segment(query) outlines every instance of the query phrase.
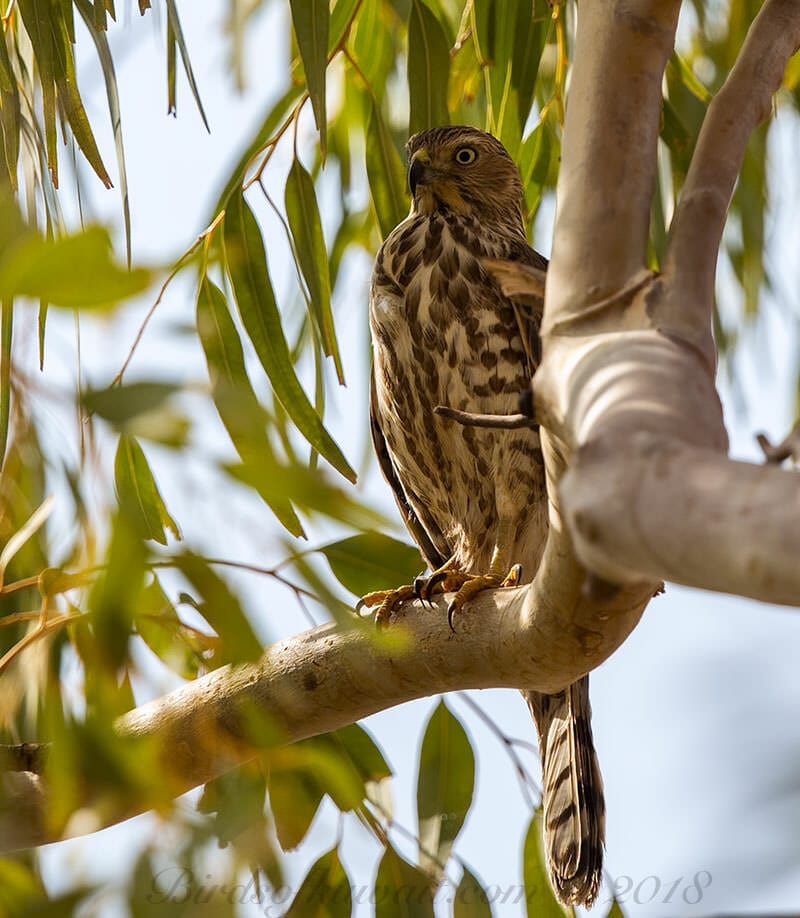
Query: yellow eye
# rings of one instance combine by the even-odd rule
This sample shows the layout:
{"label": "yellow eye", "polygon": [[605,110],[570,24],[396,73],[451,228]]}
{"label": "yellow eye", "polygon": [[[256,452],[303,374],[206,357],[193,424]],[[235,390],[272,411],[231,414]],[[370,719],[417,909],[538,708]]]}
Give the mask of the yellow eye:
{"label": "yellow eye", "polygon": [[466,146],[458,149],[455,155],[455,158],[458,163],[465,165],[474,162],[477,158],[477,151],[471,147]]}

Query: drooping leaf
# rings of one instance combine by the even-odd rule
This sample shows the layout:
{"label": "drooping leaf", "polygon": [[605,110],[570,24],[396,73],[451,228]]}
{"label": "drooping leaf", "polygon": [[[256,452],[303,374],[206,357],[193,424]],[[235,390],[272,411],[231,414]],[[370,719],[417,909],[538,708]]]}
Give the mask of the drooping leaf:
{"label": "drooping leaf", "polygon": [[355,482],[356,476],[339,447],[327,431],[300,384],[294,370],[269,276],[262,237],[254,216],[241,194],[234,194],[229,201],[223,226],[223,234],[226,262],[240,316],[277,397],[300,431],[314,448],[351,482]]}
{"label": "drooping leaf", "polygon": [[269,480],[276,462],[270,441],[265,431],[266,416],[252,388],[246,370],[241,342],[230,314],[224,293],[203,274],[198,291],[196,314],[198,332],[205,354],[212,386],[212,397],[219,416],[246,468],[254,470],[250,482],[291,535],[299,537],[304,535],[303,528],[287,494],[276,489],[268,490],[261,486],[262,472],[265,480]]}
{"label": "drooping leaf", "polygon": [[[113,57],[105,34],[90,27],[89,32],[94,42],[103,74],[105,85],[110,117],[115,143],[126,244],[127,266],[131,268],[131,230],[129,197],[122,128],[119,95]],[[89,0],[74,0],[85,22],[89,26]]]}
{"label": "drooping leaf", "polygon": [[154,579],[143,591],[135,616],[136,631],[150,650],[171,669],[184,679],[192,679],[196,677],[204,658],[204,653],[212,650],[213,644],[200,645],[197,630],[189,631],[184,628],[174,606],[165,593],[158,580]]}
{"label": "drooping leaf", "polygon": [[373,104],[367,129],[366,156],[366,166],[374,210],[384,238],[401,222],[408,212],[405,171],[400,157],[395,147],[390,134],[377,107]]}
{"label": "drooping leaf", "polygon": [[222,578],[217,575],[205,560],[191,552],[183,552],[174,558],[176,566],[202,597],[202,601],[195,606],[217,633],[222,641],[220,662],[237,662],[260,659],[263,649],[238,600]]}
{"label": "drooping leaf", "polygon": [[115,460],[115,484],[120,506],[146,539],[152,539],[163,545],[167,544],[165,526],[177,540],[181,538],[180,530],[168,511],[158,488],[144,452],[136,439],[123,433],[120,437]]}
{"label": "drooping leaf", "polygon": [[51,15],[55,69],[55,79],[60,107],[68,121],[74,137],[78,145],[100,180],[108,189],[112,184],[102,159],[86,112],[78,89],[73,50],[64,18],[58,15]]}
{"label": "drooping leaf", "polygon": [[400,856],[388,843],[380,862],[375,883],[374,900],[376,918],[433,918],[434,914],[433,902],[434,890],[431,880],[427,875]]}
{"label": "drooping leaf", "polygon": [[362,596],[371,591],[410,583],[419,572],[422,564],[418,550],[409,544],[394,539],[382,533],[370,531],[327,544],[318,550],[325,555],[335,577],[347,589],[356,596]]}
{"label": "drooping leaf", "polygon": [[454,841],[462,827],[473,798],[475,773],[474,755],[470,741],[462,725],[441,700],[428,721],[421,747],[417,789],[418,834],[421,864],[438,876],[447,860]]}
{"label": "drooping leaf", "polygon": [[12,350],[13,326],[13,301],[9,298],[3,298],[0,302],[0,469],[2,469],[8,440],[10,413]]}
{"label": "drooping leaf", "polygon": [[422,0],[412,0],[408,30],[408,80],[410,99],[410,111],[409,134],[432,127],[448,124],[447,91],[449,71],[449,43],[444,30],[437,17]]}
{"label": "drooping leaf", "polygon": [[455,892],[453,907],[453,918],[492,918],[492,908],[486,892],[478,879],[465,865],[461,880]]}
{"label": "drooping leaf", "polygon": [[146,552],[141,535],[125,514],[120,513],[114,518],[105,568],[94,584],[89,594],[88,606],[95,639],[91,651],[92,660],[100,663],[103,672],[115,673],[127,659],[129,641],[136,612],[144,586]]}
{"label": "drooping leaf", "polygon": [[335,848],[322,856],[313,864],[301,885],[284,918],[350,918],[352,907],[352,894],[349,879],[339,858],[337,849]]}
{"label": "drooping leaf", "polygon": [[319,332],[325,354],[333,358],[340,384],[344,384],[344,376],[331,307],[330,275],[327,252],[312,178],[296,157],[289,171],[285,192],[285,201],[288,220],[300,269],[307,285],[311,307],[311,314]]}
{"label": "drooping leaf", "polygon": [[[210,133],[210,129],[202,103],[182,29],[175,0],[166,0],[168,24],[180,54],[185,73],[194,99],[206,130]],[[174,82],[174,66],[173,68],[173,84]],[[174,87],[173,89],[173,100],[174,98]]]}
{"label": "drooping leaf", "polygon": [[556,899],[550,885],[544,859],[542,827],[543,817],[541,807],[534,812],[525,838],[523,854],[523,876],[525,888],[527,911],[528,918],[563,918],[573,912],[563,907]]}
{"label": "drooping leaf", "polygon": [[327,120],[325,90],[328,41],[330,29],[330,7],[329,0],[290,0],[293,25],[306,76],[306,82],[312,105],[316,125],[320,135],[320,145],[323,161],[326,155],[326,134]]}
{"label": "drooping leaf", "polygon": [[83,402],[87,412],[99,415],[117,427],[123,427],[133,419],[140,415],[158,410],[163,406],[166,401],[180,389],[178,385],[171,383],[149,382],[138,382],[96,390],[86,390],[83,394]]}
{"label": "drooping leaf", "polygon": [[305,837],[319,808],[324,792],[317,782],[303,769],[276,768],[270,767],[269,788],[270,807],[279,843],[283,851],[290,851],[297,847]]}
{"label": "drooping leaf", "polygon": [[112,259],[111,241],[106,230],[99,227],[90,227],[82,232],[53,240],[47,240],[37,236],[28,236],[0,260],[0,296],[23,296],[45,300],[53,306],[82,309],[109,308],[120,301],[143,291],[150,285],[151,273],[141,267],[129,271],[116,265]]}
{"label": "drooping leaf", "polygon": [[351,724],[327,735],[330,741],[340,746],[342,750],[349,758],[359,773],[363,781],[379,781],[391,776],[392,772],[376,742],[368,731],[358,724]]}

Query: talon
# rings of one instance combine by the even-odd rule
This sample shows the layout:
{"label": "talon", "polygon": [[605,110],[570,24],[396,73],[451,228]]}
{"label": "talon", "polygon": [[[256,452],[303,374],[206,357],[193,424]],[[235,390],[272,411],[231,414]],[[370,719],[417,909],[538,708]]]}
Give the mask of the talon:
{"label": "talon", "polygon": [[452,633],[455,634],[454,621],[454,617],[457,611],[456,605],[455,598],[448,604],[447,613],[448,624]]}
{"label": "talon", "polygon": [[522,564],[514,564],[501,584],[502,587],[512,587],[516,586],[520,583],[522,576]]}
{"label": "talon", "polygon": [[446,580],[449,572],[440,570],[431,575],[422,586],[422,593],[421,598],[431,604],[431,598],[436,588]]}

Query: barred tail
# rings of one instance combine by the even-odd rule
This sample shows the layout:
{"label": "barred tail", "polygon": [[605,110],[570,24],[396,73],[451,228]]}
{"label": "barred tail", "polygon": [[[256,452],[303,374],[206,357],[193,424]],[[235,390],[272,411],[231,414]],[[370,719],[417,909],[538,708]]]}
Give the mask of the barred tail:
{"label": "barred tail", "polygon": [[562,692],[551,696],[530,691],[524,694],[536,724],[543,764],[544,847],[550,881],[559,899],[566,904],[591,905],[597,894],[601,878],[605,822],[605,809],[602,781],[593,745],[587,675]]}

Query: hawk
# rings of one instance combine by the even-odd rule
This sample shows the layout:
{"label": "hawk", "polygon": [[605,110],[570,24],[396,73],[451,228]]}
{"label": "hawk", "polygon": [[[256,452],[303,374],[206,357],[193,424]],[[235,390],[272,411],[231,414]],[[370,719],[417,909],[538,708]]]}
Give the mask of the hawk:
{"label": "hawk", "polygon": [[[505,297],[483,263],[485,259],[503,259],[544,271],[548,262],[527,243],[522,212],[523,191],[519,171],[501,143],[491,135],[468,126],[433,128],[414,135],[407,144],[412,205],[408,217],[391,232],[378,253],[372,277],[369,314],[374,356],[370,409],[372,437],[381,468],[393,490],[404,519],[433,574],[411,585],[370,595],[361,602],[368,606],[380,605],[377,618],[386,620],[401,601],[417,596],[426,599],[436,592],[456,592],[448,610],[451,617],[482,589],[530,581],[540,561],[547,534],[547,499],[543,461],[537,435],[531,428],[504,430],[470,427],[434,412],[441,405],[472,413],[507,414],[518,411],[520,394],[527,389],[540,357],[539,310]],[[523,692],[536,723],[542,760],[545,853],[552,885],[562,902],[589,905],[596,898],[600,880],[604,831],[604,799],[591,733],[588,677],[584,677],[557,695]]]}

